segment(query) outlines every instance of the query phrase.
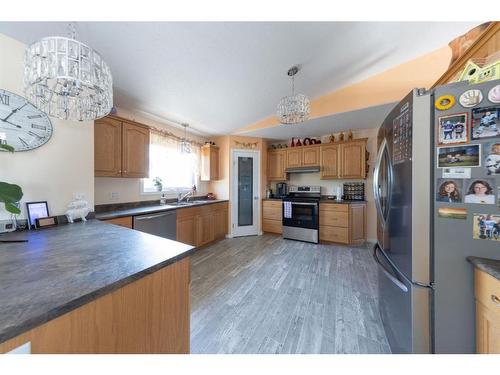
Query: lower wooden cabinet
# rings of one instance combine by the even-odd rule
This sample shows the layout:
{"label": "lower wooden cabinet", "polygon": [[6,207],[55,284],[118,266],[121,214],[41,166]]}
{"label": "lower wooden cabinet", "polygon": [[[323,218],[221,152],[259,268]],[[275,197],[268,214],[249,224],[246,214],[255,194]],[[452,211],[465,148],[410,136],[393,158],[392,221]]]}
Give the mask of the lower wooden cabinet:
{"label": "lower wooden cabinet", "polygon": [[262,207],[262,231],[281,234],[282,232],[282,201],[263,200]]}
{"label": "lower wooden cabinet", "polygon": [[126,217],[116,218],[107,220],[103,220],[107,223],[113,224],[128,228],[132,229],[132,216],[128,216]]}
{"label": "lower wooden cabinet", "polygon": [[341,243],[344,244],[359,244],[366,241],[366,203],[341,204],[329,203],[320,203],[320,211],[319,220],[320,226],[319,233],[320,241]]}
{"label": "lower wooden cabinet", "polygon": [[228,207],[227,202],[223,202],[196,207],[182,208],[177,210],[177,222],[176,235],[177,241],[185,243],[194,246],[202,246],[208,244],[217,240],[225,238],[227,233]]}
{"label": "lower wooden cabinet", "polygon": [[476,268],[475,271],[475,287],[476,309],[476,352],[480,354],[500,354],[500,281],[492,276]]}

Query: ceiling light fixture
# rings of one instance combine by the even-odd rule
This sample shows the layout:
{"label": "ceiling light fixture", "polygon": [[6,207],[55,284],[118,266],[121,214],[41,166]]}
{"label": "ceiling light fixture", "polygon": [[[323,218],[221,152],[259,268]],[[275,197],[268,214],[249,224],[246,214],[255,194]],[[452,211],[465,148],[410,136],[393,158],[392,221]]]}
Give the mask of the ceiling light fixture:
{"label": "ceiling light fixture", "polygon": [[292,83],[292,95],[290,96],[283,97],[280,101],[277,108],[277,116],[281,124],[295,124],[303,122],[309,118],[310,104],[308,97],[302,94],[294,94],[294,76],[299,70],[299,66],[292,66],[287,73],[291,77]]}
{"label": "ceiling light fixture", "polygon": [[106,116],[110,111],[113,105],[112,76],[109,68],[102,58],[100,54],[85,44],[75,40],[76,32],[73,24],[68,24],[68,37],[47,37],[33,43],[26,48],[24,64],[24,89],[27,99],[44,112],[51,116],[65,120],[82,121],[90,121]]}
{"label": "ceiling light fixture", "polygon": [[184,136],[180,141],[180,152],[184,154],[188,154],[191,153],[191,144],[188,139],[187,136],[187,128],[189,125],[185,123],[182,123],[184,124],[180,124],[184,127]]}

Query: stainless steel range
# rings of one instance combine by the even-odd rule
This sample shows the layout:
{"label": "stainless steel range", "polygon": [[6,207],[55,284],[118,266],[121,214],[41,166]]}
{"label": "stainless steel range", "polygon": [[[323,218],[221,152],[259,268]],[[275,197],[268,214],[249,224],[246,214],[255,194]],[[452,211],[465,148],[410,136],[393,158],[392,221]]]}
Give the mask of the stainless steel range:
{"label": "stainless steel range", "polygon": [[321,196],[321,186],[290,186],[288,195],[283,200],[283,215],[282,219],[283,227],[283,238],[303,241],[317,243],[319,242],[319,203]]}

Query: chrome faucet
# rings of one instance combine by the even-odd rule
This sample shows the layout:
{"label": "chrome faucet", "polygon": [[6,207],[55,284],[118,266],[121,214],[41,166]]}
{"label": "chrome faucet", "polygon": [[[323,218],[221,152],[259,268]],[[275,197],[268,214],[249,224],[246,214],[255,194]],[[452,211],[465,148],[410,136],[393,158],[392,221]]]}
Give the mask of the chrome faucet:
{"label": "chrome faucet", "polygon": [[187,202],[189,201],[189,197],[193,195],[193,191],[190,191],[184,194],[180,193],[178,195],[178,203],[180,203],[186,198],[187,198],[186,201]]}

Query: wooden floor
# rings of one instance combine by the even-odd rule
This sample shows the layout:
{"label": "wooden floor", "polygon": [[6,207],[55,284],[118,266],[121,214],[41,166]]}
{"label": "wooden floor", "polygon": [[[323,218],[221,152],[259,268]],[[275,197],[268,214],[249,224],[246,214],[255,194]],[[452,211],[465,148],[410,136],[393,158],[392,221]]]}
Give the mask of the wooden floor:
{"label": "wooden floor", "polygon": [[280,236],[267,234],[262,236],[227,239],[201,250],[192,256],[191,307],[191,353],[386,353],[390,352],[377,308],[376,266],[367,247],[350,248],[330,245],[318,245],[282,239]]}

